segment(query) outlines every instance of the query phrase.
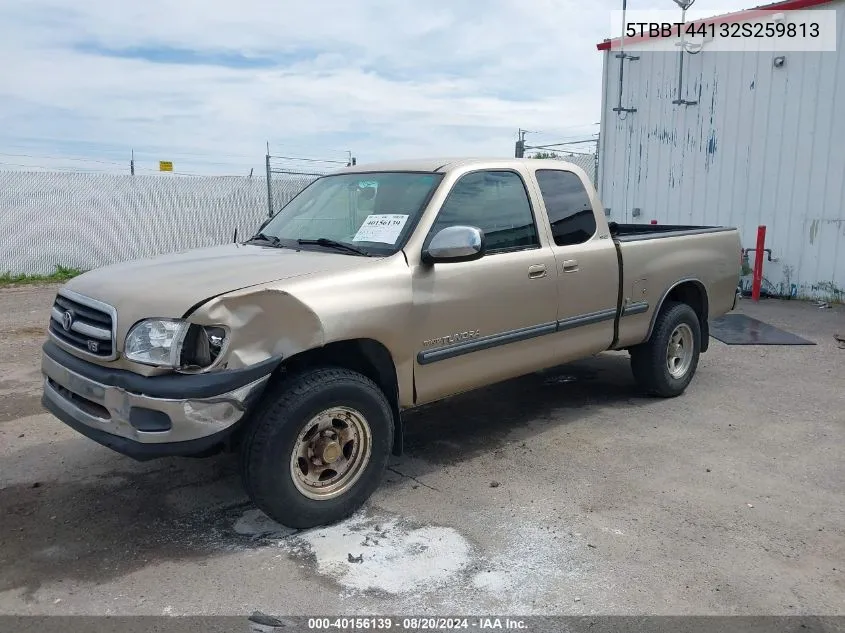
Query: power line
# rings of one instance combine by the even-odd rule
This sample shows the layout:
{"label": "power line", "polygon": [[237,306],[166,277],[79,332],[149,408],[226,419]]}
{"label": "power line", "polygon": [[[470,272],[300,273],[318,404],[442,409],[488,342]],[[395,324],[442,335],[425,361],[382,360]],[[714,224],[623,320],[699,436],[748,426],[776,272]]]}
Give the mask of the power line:
{"label": "power line", "polygon": [[[8,153],[0,152],[0,156],[15,157],[20,157],[66,161],[88,162],[109,165],[124,166],[126,162],[110,161],[106,161],[98,159],[68,156],[26,154]],[[230,162],[208,161],[203,160],[201,161],[193,161],[208,165],[227,166],[236,166],[247,167],[250,163],[242,162]]]}
{"label": "power line", "polygon": [[[58,162],[54,165],[45,165],[40,162],[25,163],[6,161],[0,164],[14,167],[67,172],[90,173],[124,173],[126,162],[109,161],[92,158],[85,158],[69,156],[43,155],[16,153],[0,152],[0,157],[27,158],[37,161],[49,160]],[[216,173],[211,175],[223,175],[242,176],[238,172],[254,165],[243,163],[229,163],[214,161],[189,161],[196,166],[213,165],[217,166],[228,167],[231,173],[223,174]],[[142,172],[157,173],[161,172],[158,168],[140,166],[135,158],[131,158],[129,162],[129,173]],[[107,166],[103,167],[68,166],[64,163],[71,162],[88,163]],[[188,176],[200,176],[205,174],[182,171],[174,171],[166,173]]]}
{"label": "power line", "polygon": [[[26,164],[0,161],[0,166],[23,168],[15,171],[32,170],[54,172],[88,174],[121,175],[127,174],[124,170],[115,168],[110,170],[97,168],[50,166],[35,164]],[[168,177],[172,175],[178,176],[220,178],[224,177],[239,178],[248,178],[242,174],[229,173],[219,174],[202,174],[178,171],[170,172],[162,172],[153,168],[136,167],[136,171],[145,172],[140,175],[145,176],[153,176]]]}
{"label": "power line", "polygon": [[[257,152],[251,155],[223,153],[219,152],[215,149],[209,149],[206,153],[171,151],[166,149],[146,150],[136,148],[136,153],[150,155],[186,156],[195,157],[203,157],[211,155],[223,158],[227,157],[253,159],[257,157],[263,158],[263,152]],[[346,155],[349,150],[342,150],[326,149],[325,153],[331,155]],[[307,148],[293,147],[285,144],[285,148],[294,150]]]}
{"label": "power line", "polygon": [[320,163],[324,163],[339,164],[346,165],[350,161],[341,161],[322,159],[305,158],[299,157],[280,156],[270,155],[269,158],[274,159],[290,160],[307,162]]}
{"label": "power line", "polygon": [[[234,158],[253,159],[262,157],[262,153],[258,151],[254,154],[224,153],[219,151],[215,148],[199,151],[172,151],[164,147],[133,145],[136,155],[158,156],[184,156],[201,158],[211,155],[220,158]],[[54,148],[56,144],[84,143],[86,142],[70,139],[23,137],[6,137],[17,139],[30,140],[34,143],[2,142],[2,146],[15,149],[33,150],[33,145],[49,145]],[[113,154],[126,155],[132,150],[111,146],[103,146],[91,148],[99,154]],[[334,156],[346,156],[349,150],[325,149],[326,154]],[[307,146],[294,146],[282,143],[286,149],[296,151],[302,150],[307,151]],[[0,135],[0,143],[4,137]]]}
{"label": "power line", "polygon": [[[31,154],[0,152],[0,156],[19,158],[26,158],[64,162],[70,161],[119,167],[123,167],[127,164],[123,162],[70,156],[62,156],[43,154]],[[255,162],[239,161],[232,161],[224,162],[217,160],[194,160],[189,162],[198,166],[220,166],[232,169],[240,169],[253,168],[260,160],[256,157]],[[347,165],[348,161],[281,156],[271,156],[272,159],[343,165]],[[147,168],[137,165],[141,161],[134,155],[129,162],[130,171],[134,168],[138,170],[159,171],[154,168]],[[169,172],[173,173],[181,173],[188,176],[188,172]],[[138,154],[142,152],[134,152]]]}
{"label": "power line", "polygon": [[[595,155],[591,152],[581,152],[568,150],[564,150],[559,152],[553,152],[558,154],[562,157],[571,156],[591,156]],[[535,150],[528,150],[537,153],[543,153],[542,151],[538,152]]]}
{"label": "power line", "polygon": [[[254,166],[250,163],[246,162],[236,162],[234,161],[226,162],[199,160],[193,161],[187,161],[192,163],[204,165],[225,166],[247,167]],[[258,157],[255,162],[257,163],[260,162],[260,157]]]}
{"label": "power line", "polygon": [[[202,157],[212,154],[219,157],[245,158],[247,159],[254,158],[258,153],[253,155],[222,153],[216,150],[210,149],[204,153],[194,152],[171,151],[165,148],[145,149],[145,146],[134,146],[135,154],[155,156],[168,155]],[[2,135],[0,139],[4,147],[15,149],[32,150],[37,149],[32,146],[45,144],[54,147],[58,144],[81,143],[81,141],[68,140],[64,139],[34,139],[35,143],[10,143],[2,142]],[[124,149],[116,147],[95,147],[91,150],[101,154],[116,154],[125,155],[131,151],[131,148]]]}
{"label": "power line", "polygon": [[21,157],[43,159],[88,162],[111,165],[121,165],[125,164],[115,161],[106,161],[95,159],[83,158],[79,157],[63,156],[62,157],[50,155],[17,154],[13,153],[6,153],[0,152],[0,156],[15,157]]}
{"label": "power line", "polygon": [[[122,160],[71,155],[59,155],[54,152],[42,153],[27,146],[23,151],[0,152],[0,157],[31,159],[33,164],[26,164],[19,161],[8,161],[4,163],[10,167],[60,171],[120,173],[125,170],[133,176],[136,172],[145,173],[159,173],[159,168],[141,166],[145,162],[149,164],[150,159],[145,157],[173,157],[186,156],[194,159],[182,161],[190,166],[194,171],[173,171],[168,174],[190,176],[201,176],[196,171],[205,171],[205,167],[222,167],[233,176],[242,176],[241,171],[250,168],[253,172],[260,155],[226,154],[204,154],[187,151],[154,151],[141,148],[131,148],[127,151],[108,148],[92,150],[109,155],[120,150],[127,158]],[[281,156],[268,156],[268,168],[273,167],[277,169],[305,170],[305,164],[329,166],[344,166],[355,160],[347,156],[345,160],[304,156],[279,155]],[[211,175],[220,176],[223,169],[210,169]],[[10,149],[20,148],[20,144],[13,144]],[[227,162],[226,157],[241,157]],[[56,163],[55,166],[45,165],[47,161]],[[69,163],[78,163],[79,167],[67,165]],[[351,156],[350,149],[342,152]],[[101,164],[104,168],[96,168]],[[8,144],[3,149],[10,148]],[[338,150],[335,155],[341,154]]]}
{"label": "power line", "polygon": [[57,171],[73,173],[94,173],[115,174],[122,173],[117,171],[108,171],[96,168],[72,167],[49,166],[29,164],[25,164],[6,162],[0,162],[0,165],[19,167],[34,170]]}
{"label": "power line", "polygon": [[576,145],[580,145],[588,143],[593,144],[598,141],[598,137],[581,140],[547,144],[541,145],[525,145],[525,150],[552,149],[567,146]]}
{"label": "power line", "polygon": [[171,151],[165,149],[157,150],[146,150],[135,148],[136,155],[142,155],[159,157],[164,156],[182,156],[196,158],[203,158],[212,155],[216,157],[223,158],[254,159],[258,157],[259,161],[262,155],[258,152],[252,155],[221,153],[211,149],[204,153]]}
{"label": "power line", "polygon": [[523,130],[521,131],[530,134],[537,134],[549,136],[556,136],[561,132],[567,130],[586,128],[600,126],[600,121],[595,123],[588,123],[577,125],[565,126],[565,127],[542,130]]}

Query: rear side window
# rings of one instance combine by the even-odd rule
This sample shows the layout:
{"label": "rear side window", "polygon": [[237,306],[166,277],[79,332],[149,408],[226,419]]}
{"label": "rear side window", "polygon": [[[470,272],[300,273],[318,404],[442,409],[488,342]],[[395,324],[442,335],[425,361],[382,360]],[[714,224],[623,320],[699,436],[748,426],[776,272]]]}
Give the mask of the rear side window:
{"label": "rear side window", "polygon": [[536,176],[550,221],[555,244],[559,246],[579,244],[586,242],[596,233],[596,226],[594,214],[588,194],[580,178],[572,172],[556,170],[537,170]]}
{"label": "rear side window", "polygon": [[539,240],[532,210],[522,178],[513,171],[481,171],[465,175],[456,183],[442,206],[429,237],[444,228],[456,225],[470,225],[481,229],[485,232],[486,250],[490,253],[512,251],[539,247]]}

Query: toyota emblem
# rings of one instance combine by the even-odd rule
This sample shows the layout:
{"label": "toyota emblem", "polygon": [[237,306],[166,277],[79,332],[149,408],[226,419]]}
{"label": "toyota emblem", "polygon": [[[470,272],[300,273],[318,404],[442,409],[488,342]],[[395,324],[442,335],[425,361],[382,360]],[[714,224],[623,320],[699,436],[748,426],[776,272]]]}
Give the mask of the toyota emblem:
{"label": "toyota emblem", "polygon": [[62,317],[62,326],[65,331],[70,331],[73,323],[73,313],[70,311],[65,311]]}

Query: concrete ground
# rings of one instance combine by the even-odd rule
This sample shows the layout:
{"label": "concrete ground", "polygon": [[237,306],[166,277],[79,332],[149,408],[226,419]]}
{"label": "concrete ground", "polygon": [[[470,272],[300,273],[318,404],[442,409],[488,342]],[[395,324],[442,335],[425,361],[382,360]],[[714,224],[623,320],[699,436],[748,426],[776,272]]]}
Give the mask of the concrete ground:
{"label": "concrete ground", "polygon": [[275,526],[249,504],[241,488],[234,456],[136,463],[83,438],[40,409],[39,347],[55,287],[0,289],[0,614],[245,614],[256,610],[277,614],[435,613],[442,614],[845,614],[845,350],[838,349],[831,335],[845,331],[845,309],[793,302],[741,302],[740,310],[819,343],[812,347],[729,347],[714,340],[685,396],[671,400],[642,399],[634,390],[626,354],[610,354],[462,396],[408,416],[407,455],[393,460],[387,479],[362,512],[337,526],[297,533]]}

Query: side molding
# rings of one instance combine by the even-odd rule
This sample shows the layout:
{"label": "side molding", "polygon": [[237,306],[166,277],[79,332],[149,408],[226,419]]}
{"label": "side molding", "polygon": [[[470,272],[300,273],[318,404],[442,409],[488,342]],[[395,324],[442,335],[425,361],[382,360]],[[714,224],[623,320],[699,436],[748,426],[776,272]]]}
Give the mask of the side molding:
{"label": "side molding", "polygon": [[418,352],[417,361],[420,365],[425,365],[474,352],[488,349],[510,343],[517,342],[556,332],[557,328],[557,322],[551,322],[478,338],[464,343]]}
{"label": "side molding", "polygon": [[615,319],[616,315],[616,309],[609,309],[577,316],[557,321],[557,331],[563,331],[592,324]]}
{"label": "side molding", "polygon": [[648,302],[644,301],[630,303],[624,306],[622,312],[622,316],[629,316],[633,315],[640,314],[647,312],[650,306]]}
{"label": "side molding", "polygon": [[[416,359],[418,364],[425,365],[475,352],[546,335],[552,334],[615,319],[617,314],[617,309],[608,309],[571,317],[554,322],[546,323],[474,339],[470,341],[418,352]],[[648,302],[637,302],[626,305],[623,309],[621,316],[628,316],[647,312],[649,308]]]}

